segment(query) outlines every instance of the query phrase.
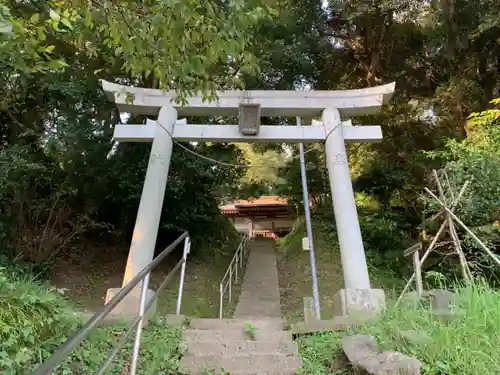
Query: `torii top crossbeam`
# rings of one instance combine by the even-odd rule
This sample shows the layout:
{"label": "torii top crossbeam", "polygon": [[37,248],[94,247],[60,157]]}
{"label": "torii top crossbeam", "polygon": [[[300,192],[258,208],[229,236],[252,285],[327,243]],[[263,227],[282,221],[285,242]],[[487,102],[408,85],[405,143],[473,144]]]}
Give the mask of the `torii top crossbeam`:
{"label": "torii top crossbeam", "polygon": [[[378,112],[381,106],[388,103],[395,91],[395,83],[363,89],[324,91],[284,91],[280,90],[266,91],[259,90],[253,91],[243,91],[237,90],[218,92],[218,101],[211,102],[203,101],[201,96],[189,97],[187,105],[176,105],[172,100],[176,95],[172,92],[165,92],[160,90],[132,87],[116,84],[102,80],[102,86],[109,100],[116,103],[120,111],[141,115],[157,116],[161,107],[173,104],[177,111],[179,116],[237,116],[240,102],[260,104],[262,117],[269,117],[279,116],[288,117],[310,117],[319,116],[325,108],[337,108],[342,116],[348,117],[372,114]],[[131,103],[131,95],[134,103]]]}

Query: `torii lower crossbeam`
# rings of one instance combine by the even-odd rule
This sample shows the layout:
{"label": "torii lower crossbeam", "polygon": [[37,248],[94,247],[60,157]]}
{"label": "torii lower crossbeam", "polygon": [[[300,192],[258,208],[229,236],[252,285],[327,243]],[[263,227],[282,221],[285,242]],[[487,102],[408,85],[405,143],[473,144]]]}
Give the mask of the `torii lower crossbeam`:
{"label": "torii lower crossbeam", "polygon": [[[259,134],[255,136],[242,136],[237,125],[188,125],[176,124],[172,135],[174,139],[180,142],[253,142],[292,143],[307,143],[322,142],[326,140],[325,127],[322,125],[316,125],[300,127],[292,126],[261,126],[259,130]],[[114,133],[114,139],[123,142],[152,142],[157,124],[155,120],[147,120],[147,125],[116,125]],[[344,129],[343,134],[345,142],[369,142],[380,141],[382,138],[382,132],[380,126],[352,126],[349,120],[341,123]]]}

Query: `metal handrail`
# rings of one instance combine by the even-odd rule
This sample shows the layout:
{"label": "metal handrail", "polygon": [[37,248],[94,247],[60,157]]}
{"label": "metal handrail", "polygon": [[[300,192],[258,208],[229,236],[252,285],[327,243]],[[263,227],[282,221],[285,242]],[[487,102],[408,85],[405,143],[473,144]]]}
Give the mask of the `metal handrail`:
{"label": "metal handrail", "polygon": [[[76,347],[86,339],[93,329],[97,327],[125,297],[129,295],[136,286],[142,281],[139,304],[138,313],[137,317],[133,320],[132,324],[111,351],[106,360],[95,374],[100,375],[104,374],[111,364],[114,358],[127,342],[135,328],[135,334],[131,364],[129,375],[135,375],[138,361],[142,328],[145,313],[153,305],[161,291],[165,288],[172,279],[179,268],[181,268],[179,291],[176,309],[176,314],[180,313],[185,272],[187,257],[190,251],[191,241],[188,232],[185,232],[180,236],[143,269],[128,283],[99,311],[92,316],[74,336],[70,338],[54,352],[54,354],[40,365],[31,375],[50,375],[72,352]],[[183,257],[169,273],[152,298],[146,304],[146,299],[151,272],[158,266],[160,262],[176,248],[184,239]]]}
{"label": "metal handrail", "polygon": [[222,319],[223,318],[223,314],[224,296],[227,289],[228,291],[228,303],[231,304],[232,300],[232,289],[233,277],[235,282],[239,281],[238,280],[238,271],[242,272],[244,264],[244,260],[247,254],[247,247],[249,238],[249,234],[245,233],[220,283],[219,290],[220,295],[219,308],[219,318]]}

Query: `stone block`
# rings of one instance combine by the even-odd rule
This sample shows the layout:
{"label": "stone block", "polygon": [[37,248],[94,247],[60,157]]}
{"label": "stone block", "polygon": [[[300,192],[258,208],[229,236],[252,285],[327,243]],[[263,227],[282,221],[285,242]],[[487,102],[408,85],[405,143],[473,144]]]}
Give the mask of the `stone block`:
{"label": "stone block", "polygon": [[431,291],[430,291],[429,295],[431,306],[433,310],[451,310],[456,302],[456,294],[446,290],[436,289]]}
{"label": "stone block", "polygon": [[311,297],[305,297],[303,298],[304,308],[304,322],[307,324],[311,323],[317,320],[316,317],[313,298]]}
{"label": "stone block", "polygon": [[177,328],[184,326],[185,322],[187,321],[186,316],[179,314],[180,315],[174,314],[167,314],[165,317],[165,321],[169,326]]}
{"label": "stone block", "polygon": [[445,323],[449,323],[453,322],[456,318],[456,313],[448,309],[436,309],[438,310],[433,310],[433,315],[442,322]]}
{"label": "stone block", "polygon": [[291,330],[294,335],[308,334],[321,332],[344,331],[350,328],[354,328],[367,323],[373,320],[373,317],[353,316],[337,316],[332,319],[328,320],[315,320],[309,323],[303,322],[296,323],[291,325]]}
{"label": "stone block", "polygon": [[385,294],[383,290],[379,289],[342,289],[335,296],[335,316],[344,315],[351,315],[370,316],[379,315],[385,308]]}
{"label": "stone block", "polygon": [[[112,311],[110,315],[116,317],[121,317],[128,320],[135,318],[138,314],[140,298],[140,289],[136,288],[129,293]],[[111,288],[107,291],[105,300],[107,304],[122,288]],[[157,303],[156,300],[145,314],[145,318],[152,318],[156,314],[157,308]],[[155,297],[155,291],[148,289],[146,299],[146,303]]]}

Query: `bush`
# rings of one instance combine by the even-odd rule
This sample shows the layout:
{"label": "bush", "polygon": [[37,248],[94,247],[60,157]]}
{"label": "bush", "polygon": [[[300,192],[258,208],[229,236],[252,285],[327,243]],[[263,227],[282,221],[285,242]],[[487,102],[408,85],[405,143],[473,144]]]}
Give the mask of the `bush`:
{"label": "bush", "polygon": [[[0,374],[5,375],[26,375],[48,357],[81,326],[81,319],[64,296],[62,291],[42,284],[29,276],[25,270],[17,277],[15,269],[0,267],[0,274],[0,355]],[[156,320],[147,326],[143,333],[138,374],[167,374],[176,373],[181,355],[180,347],[181,335],[180,330],[169,327],[163,320]],[[79,346],[55,374],[76,375],[94,373],[105,360],[113,346],[125,332],[128,327],[120,325],[95,329],[86,341]],[[130,337],[127,344],[114,361],[113,369],[125,372],[129,365],[133,339]]]}
{"label": "bush", "polygon": [[394,213],[388,210],[372,211],[360,211],[359,217],[361,230],[364,244],[369,264],[376,269],[382,269],[397,270],[401,277],[410,264],[408,259],[404,258],[403,253],[404,249],[411,245],[409,230],[406,226],[404,220]]}
{"label": "bush", "polygon": [[51,350],[62,343],[66,338],[68,333],[72,332],[78,327],[78,320],[71,311],[70,306],[62,295],[60,290],[44,287],[39,283],[25,274],[16,278],[13,271],[2,267],[0,271],[0,322],[0,366],[3,370],[2,374],[16,374],[31,364],[34,359],[47,357]]}

